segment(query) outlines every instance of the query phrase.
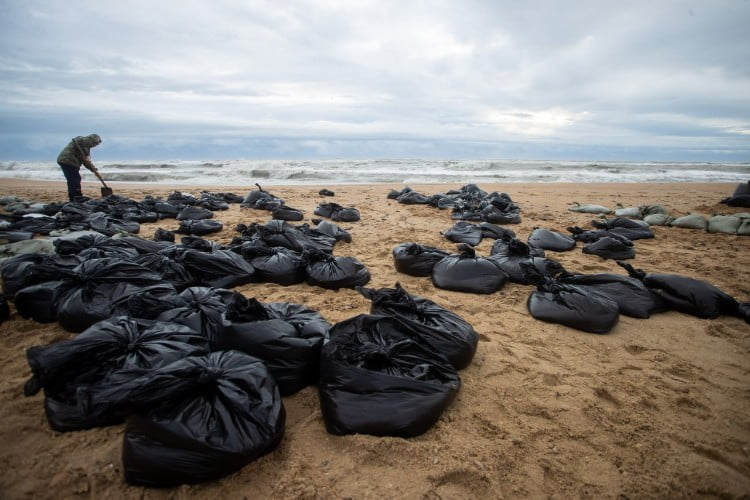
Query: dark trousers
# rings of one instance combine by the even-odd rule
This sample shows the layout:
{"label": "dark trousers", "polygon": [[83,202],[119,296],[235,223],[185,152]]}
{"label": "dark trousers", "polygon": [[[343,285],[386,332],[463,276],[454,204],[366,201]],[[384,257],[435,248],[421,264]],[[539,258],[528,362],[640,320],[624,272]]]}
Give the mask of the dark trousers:
{"label": "dark trousers", "polygon": [[81,167],[58,163],[63,172],[67,182],[68,193],[69,201],[74,201],[76,197],[82,196],[80,168]]}

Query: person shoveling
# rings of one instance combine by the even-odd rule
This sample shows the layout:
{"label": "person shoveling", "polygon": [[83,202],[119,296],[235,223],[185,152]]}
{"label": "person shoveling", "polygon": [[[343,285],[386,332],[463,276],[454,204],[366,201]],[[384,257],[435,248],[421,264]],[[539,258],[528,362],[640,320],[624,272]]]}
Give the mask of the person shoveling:
{"label": "person shoveling", "polygon": [[103,198],[113,193],[112,189],[107,186],[90,157],[90,149],[102,143],[100,136],[96,134],[91,134],[87,136],[78,136],[71,140],[63,149],[57,157],[57,162],[62,170],[67,182],[68,193],[69,201],[75,201],[75,199],[82,196],[81,185],[80,166],[83,165],[98,177],[97,178],[102,182],[101,194]]}

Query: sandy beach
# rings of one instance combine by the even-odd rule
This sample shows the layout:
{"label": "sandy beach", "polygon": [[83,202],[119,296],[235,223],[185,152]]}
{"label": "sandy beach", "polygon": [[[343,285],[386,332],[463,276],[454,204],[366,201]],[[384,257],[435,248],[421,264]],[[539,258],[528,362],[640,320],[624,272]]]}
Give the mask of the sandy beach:
{"label": "sandy beach", "polygon": [[[355,256],[367,266],[372,276],[369,288],[392,287],[398,281],[410,293],[429,298],[467,319],[481,336],[472,365],[461,371],[461,392],[432,429],[417,438],[405,439],[362,435],[336,436],[326,433],[315,386],[283,399],[287,412],[286,433],[278,449],[219,481],[164,490],[128,486],[124,481],[120,457],[124,425],[69,433],[52,432],[45,419],[42,394],[24,398],[22,387],[31,374],[24,354],[27,348],[73,337],[57,324],[40,324],[14,315],[0,326],[0,498],[21,498],[274,498],[429,499],[548,498],[734,498],[750,496],[750,325],[735,317],[705,320],[676,312],[661,313],[644,320],[622,316],[610,334],[596,335],[533,319],[525,304],[532,287],[508,283],[502,290],[485,296],[436,289],[430,280],[401,274],[394,269],[391,252],[395,245],[412,241],[453,251],[457,248],[440,234],[454,224],[449,212],[422,205],[403,205],[386,198],[388,192],[404,185],[332,185],[333,198],[319,196],[320,186],[274,186],[267,189],[304,213],[308,223],[318,202],[333,202],[360,210],[361,221],[339,224],[352,234],[351,244],[337,243],[334,254]],[[652,184],[480,184],[483,190],[507,192],[521,208],[522,223],[509,226],[524,242],[535,226],[566,232],[570,225],[589,229],[595,216],[566,210],[572,202],[599,204],[610,207],[660,203],[676,216],[693,212],[707,216],[748,211],[718,203],[733,192],[735,184]],[[654,226],[655,239],[635,241],[636,258],[629,262],[644,271],[681,274],[710,282],[742,302],[750,299],[750,237]],[[296,302],[317,310],[332,324],[369,310],[370,302],[352,289],[333,291],[307,285],[250,284],[234,289],[263,302]],[[38,182],[1,179],[0,193],[37,201],[63,201],[65,182]],[[582,253],[580,244],[572,251],[546,253],[571,271],[625,273],[615,262]],[[214,215],[225,224],[223,232],[208,237],[226,245],[236,234],[235,225],[269,221],[271,213],[234,206]],[[148,194],[164,197],[175,189],[198,195],[199,189],[114,183],[115,193],[138,200]],[[176,229],[180,222],[171,219],[141,225],[140,236],[151,239],[157,228]],[[251,180],[244,186],[210,186],[209,192],[229,191],[244,196],[254,187]],[[427,195],[462,186],[434,184],[410,186]],[[488,256],[493,241],[485,238],[476,253]],[[98,184],[84,183],[84,195],[98,196]]]}

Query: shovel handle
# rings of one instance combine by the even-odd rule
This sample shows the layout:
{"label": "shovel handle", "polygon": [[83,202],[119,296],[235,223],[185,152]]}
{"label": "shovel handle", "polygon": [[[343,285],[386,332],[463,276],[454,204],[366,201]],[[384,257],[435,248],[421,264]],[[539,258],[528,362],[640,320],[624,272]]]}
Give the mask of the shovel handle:
{"label": "shovel handle", "polygon": [[102,183],[104,187],[108,187],[105,182],[101,176],[98,171],[96,171],[94,172],[96,176]]}

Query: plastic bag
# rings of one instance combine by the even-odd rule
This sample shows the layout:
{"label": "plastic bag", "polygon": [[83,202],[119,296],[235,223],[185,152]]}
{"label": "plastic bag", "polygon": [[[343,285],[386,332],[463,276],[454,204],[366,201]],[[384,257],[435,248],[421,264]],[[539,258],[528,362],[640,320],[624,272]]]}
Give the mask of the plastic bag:
{"label": "plastic bag", "polygon": [[490,294],[502,288],[509,277],[490,259],[476,256],[473,247],[461,243],[458,248],[460,253],[451,255],[442,259],[434,265],[431,275],[432,281],[436,287],[455,291],[484,294]]}
{"label": "plastic bag", "polygon": [[635,249],[632,241],[624,237],[614,234],[611,236],[606,236],[586,245],[582,249],[582,253],[596,255],[604,259],[609,259],[622,260],[635,258]]}
{"label": "plastic bag", "polygon": [[60,341],[46,346],[37,346],[27,349],[27,358],[33,377],[25,385],[25,396],[31,396],[43,388],[45,395],[45,412],[50,426],[55,430],[63,432],[115,424],[122,421],[122,417],[105,413],[93,414],[80,402],[81,390],[111,387],[136,376],[143,370],[154,369],[187,356],[203,355],[209,352],[206,339],[187,327],[171,323],[164,323],[119,316],[97,323],[73,339]]}
{"label": "plastic bag", "polygon": [[548,322],[562,324],[580,330],[592,333],[607,333],[615,326],[619,319],[619,307],[617,303],[607,296],[593,289],[566,284],[550,279],[544,279],[537,284],[537,289],[530,294],[527,303],[527,307],[531,315],[536,319]]}
{"label": "plastic bag", "polygon": [[214,216],[213,212],[209,209],[196,206],[187,206],[180,210],[180,211],[176,218],[180,221],[199,220],[208,219],[212,219]]}
{"label": "plastic bag", "polygon": [[258,359],[236,351],[219,351],[203,356],[190,356],[154,370],[108,391],[99,391],[88,395],[89,405],[95,412],[129,416],[125,430],[122,455],[125,479],[129,484],[156,487],[170,487],[182,484],[191,484],[217,479],[240,469],[248,463],[273,450],[282,439],[286,414],[277,386],[264,364]]}
{"label": "plastic bag", "polygon": [[496,240],[493,245],[489,259],[493,261],[508,277],[509,281],[520,284],[528,285],[534,282],[527,274],[521,263],[532,264],[541,275],[549,277],[556,276],[564,271],[563,266],[553,259],[544,258],[544,249],[531,247],[520,240],[514,238],[509,240],[505,239]]}
{"label": "plastic bag", "polygon": [[[279,304],[266,306],[254,299],[239,301],[227,309],[226,318],[217,338],[216,347],[219,351],[234,349],[256,357],[263,361],[276,381],[282,396],[292,394],[309,385],[316,384],[318,380],[320,351],[324,341],[327,340],[330,326],[319,314],[296,304]],[[313,325],[309,329],[299,313],[305,311],[304,315],[312,319]],[[290,307],[297,307],[297,321],[290,321]],[[326,328],[315,328],[324,324]]]}
{"label": "plastic bag", "polygon": [[450,255],[449,252],[433,247],[416,243],[403,243],[394,247],[392,252],[395,269],[399,272],[414,276],[424,277],[431,275],[434,265],[444,258]]}
{"label": "plastic bag", "polygon": [[652,292],[663,307],[706,319],[712,319],[722,315],[728,315],[737,316],[739,305],[736,300],[716,287],[704,281],[680,275],[656,273],[647,273],[628,264],[618,261],[618,264],[627,270],[630,276],[640,280]]}
{"label": "plastic bag", "polygon": [[304,282],[306,275],[306,264],[301,255],[293,251],[283,247],[258,247],[249,246],[242,249],[242,254],[245,259],[248,260],[255,269],[257,279],[262,282],[267,282],[274,283],[286,286]]}
{"label": "plastic bag", "polygon": [[226,250],[216,250],[210,253],[197,250],[187,250],[179,256],[178,261],[183,264],[190,274],[196,277],[200,285],[218,288],[232,288],[256,281],[255,270],[253,266],[236,253]]}
{"label": "plastic bag", "polygon": [[304,256],[308,262],[306,269],[306,283],[328,289],[351,288],[367,284],[370,280],[370,273],[364,264],[354,257],[347,256],[335,257],[324,252],[312,250],[305,252]]}
{"label": "plastic bag", "polygon": [[470,364],[475,354],[478,342],[478,334],[468,322],[460,316],[428,299],[410,294],[397,283],[395,288],[371,289],[359,287],[358,291],[365,297],[372,301],[370,314],[394,317],[403,322],[435,350],[445,356],[448,360],[457,370],[461,370]]}
{"label": "plastic bag", "polygon": [[569,274],[559,278],[558,282],[583,288],[592,289],[605,295],[617,303],[621,314],[637,318],[648,318],[652,313],[659,312],[661,308],[648,288],[640,281],[634,278],[610,273],[590,274]]}
{"label": "plastic bag", "polygon": [[483,235],[483,231],[478,225],[464,221],[459,221],[443,233],[444,238],[456,243],[464,243],[473,246],[477,246],[482,241]]}
{"label": "plastic bag", "polygon": [[654,238],[654,234],[649,225],[646,221],[635,220],[619,217],[603,221],[592,220],[592,225],[599,229],[603,229],[627,238],[632,241],[640,239],[647,239]]}
{"label": "plastic bag", "polygon": [[216,339],[222,327],[223,317],[227,310],[228,306],[239,300],[245,300],[243,296],[229,290],[206,287],[190,287],[179,293],[184,305],[162,312],[156,319],[160,321],[173,322],[187,326],[207,338],[213,350],[215,347]]}
{"label": "plastic bag", "polygon": [[455,369],[444,357],[433,350],[397,319],[383,316],[360,315],[334,325],[331,331],[331,340],[322,348],[319,392],[322,412],[327,432],[338,435],[359,433],[380,436],[412,437],[425,433],[437,420],[459,391],[460,379]]}
{"label": "plastic bag", "polygon": [[572,238],[555,231],[541,228],[535,228],[529,236],[528,239],[528,245],[532,247],[555,251],[569,251],[576,247],[576,241]]}

